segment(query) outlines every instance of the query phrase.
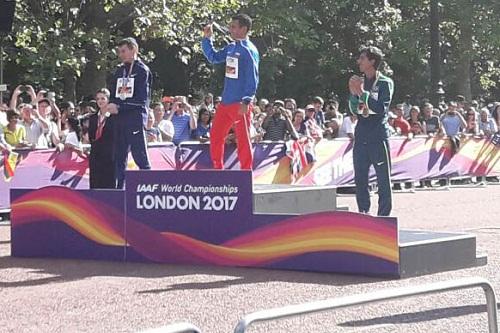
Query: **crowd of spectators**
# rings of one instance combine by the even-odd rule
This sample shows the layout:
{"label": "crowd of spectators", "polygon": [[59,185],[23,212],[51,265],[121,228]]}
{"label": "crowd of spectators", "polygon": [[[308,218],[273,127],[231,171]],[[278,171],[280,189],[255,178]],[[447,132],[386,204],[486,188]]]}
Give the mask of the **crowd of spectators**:
{"label": "crowd of spectators", "polygon": [[[54,94],[43,90],[36,92],[31,85],[20,85],[13,91],[10,101],[0,104],[0,149],[21,148],[45,148],[70,149],[83,154],[82,144],[90,143],[87,133],[89,116],[97,112],[99,108],[95,99],[88,99],[76,105],[72,102],[57,103]],[[339,109],[339,102],[335,100],[324,101],[320,96],[311,99],[304,108],[300,108],[293,98],[271,100],[263,99],[256,101],[251,117],[250,134],[253,142],[270,141],[305,140],[313,145],[323,139],[354,138],[358,116]],[[456,100],[435,106],[425,101],[419,105],[412,105],[409,97],[402,103],[393,105],[388,115],[389,130],[392,136],[399,136],[411,139],[415,136],[442,136],[455,137],[462,135],[484,136],[489,137],[498,132],[500,121],[500,102],[483,105],[476,101],[467,102],[462,96],[457,96]],[[206,143],[210,141],[211,123],[221,99],[208,93],[199,104],[184,96],[167,97],[153,103],[149,111],[146,133],[148,143],[171,142],[176,145],[189,141],[196,141]],[[227,142],[236,142],[235,134],[231,131],[227,138]]]}

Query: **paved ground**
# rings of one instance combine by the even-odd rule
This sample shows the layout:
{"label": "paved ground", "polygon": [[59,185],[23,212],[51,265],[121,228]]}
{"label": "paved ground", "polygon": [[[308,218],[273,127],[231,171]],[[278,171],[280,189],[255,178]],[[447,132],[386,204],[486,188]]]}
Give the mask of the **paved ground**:
{"label": "paved ground", "polygon": [[[14,259],[10,257],[9,226],[0,226],[0,332],[133,332],[182,320],[187,320],[201,327],[206,332],[231,332],[241,315],[265,308],[366,292],[388,287],[417,285],[422,283],[475,276],[488,278],[500,294],[500,186],[492,186],[485,189],[457,189],[447,192],[418,192],[414,194],[397,194],[395,212],[403,227],[423,229],[460,231],[473,229],[477,235],[479,247],[489,254],[489,265],[482,267],[402,280],[387,281],[369,278],[324,274],[241,269],[177,267],[172,266],[56,260]],[[316,315],[255,326],[250,332],[487,332],[486,316],[483,296],[481,290],[470,290],[441,295],[391,302]],[[340,203],[354,208],[353,197],[340,198]]]}

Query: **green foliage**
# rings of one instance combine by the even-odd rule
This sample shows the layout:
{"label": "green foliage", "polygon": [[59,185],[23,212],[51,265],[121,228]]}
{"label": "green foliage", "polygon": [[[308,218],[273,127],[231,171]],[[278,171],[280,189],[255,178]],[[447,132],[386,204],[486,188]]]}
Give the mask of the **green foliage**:
{"label": "green foliage", "polygon": [[[117,63],[114,47],[117,41],[124,36],[133,35],[140,41],[142,54],[160,76],[156,83],[159,93],[217,92],[221,89],[223,76],[219,68],[208,65],[200,53],[200,23],[214,20],[225,25],[232,14],[240,10],[250,14],[254,19],[255,25],[252,38],[261,52],[261,83],[259,95],[267,97],[296,97],[302,105],[313,95],[328,97],[336,95],[343,101],[347,94],[347,81],[350,75],[358,72],[356,61],[357,51],[363,45],[376,45],[384,51],[391,75],[396,83],[396,100],[407,94],[422,97],[430,95],[430,47],[429,0],[337,0],[220,0],[210,1],[188,0],[67,0],[17,1],[14,36],[8,49],[10,64],[15,64],[19,82],[34,82],[73,98],[95,90],[96,86],[104,83],[107,74]],[[454,95],[463,88],[463,75],[470,72],[472,94],[493,97],[500,92],[500,26],[497,22],[500,6],[499,0],[441,0],[442,74],[448,95]],[[217,44],[223,45],[222,35],[217,34]]]}
{"label": "green foliage", "polygon": [[[496,18],[500,12],[500,2],[493,0],[440,0],[441,14],[441,37],[442,77],[449,97],[453,97],[460,93],[460,84],[464,81],[463,70],[471,72],[471,89],[473,97],[482,96],[487,99],[500,97],[495,95],[499,79],[498,70],[500,63],[500,29]],[[402,1],[398,3],[402,13],[402,22],[395,31],[391,38],[394,44],[391,60],[391,66],[395,67],[396,80],[402,72],[406,78],[398,82],[399,89],[411,94],[424,96],[430,94],[429,71],[428,61],[430,57],[429,34],[429,0],[423,1]],[[468,52],[471,58],[470,63],[463,58],[464,52]],[[467,32],[471,34],[471,44],[467,45],[466,36]],[[465,27],[471,31],[461,31]]]}
{"label": "green foliage", "polygon": [[[145,0],[141,1],[123,0],[87,1],[75,0],[66,1],[58,0],[28,0],[17,2],[14,30],[15,34],[14,43],[10,56],[20,68],[26,69],[18,80],[28,82],[38,82],[41,86],[61,91],[67,87],[67,79],[79,80],[89,63],[99,72],[107,72],[116,64],[115,47],[117,41],[127,35],[133,35],[141,41],[161,39],[165,48],[177,45],[182,45],[179,49],[178,57],[185,63],[189,62],[200,36],[200,29],[197,23],[212,17],[217,19],[238,8],[238,1],[232,0],[201,1],[175,0]],[[152,60],[155,54],[146,51],[141,55],[148,60]]]}
{"label": "green foliage", "polygon": [[385,1],[348,1],[308,0],[302,1],[277,0],[271,1],[253,0],[248,3],[248,10],[256,19],[256,28],[257,42],[262,54],[262,79],[261,94],[268,96],[296,96],[303,105],[311,96],[318,95],[329,97],[336,95],[342,98],[347,95],[347,78],[357,71],[356,60],[357,52],[362,45],[376,45],[385,50],[390,50],[391,46],[389,35],[401,20],[399,11]]}

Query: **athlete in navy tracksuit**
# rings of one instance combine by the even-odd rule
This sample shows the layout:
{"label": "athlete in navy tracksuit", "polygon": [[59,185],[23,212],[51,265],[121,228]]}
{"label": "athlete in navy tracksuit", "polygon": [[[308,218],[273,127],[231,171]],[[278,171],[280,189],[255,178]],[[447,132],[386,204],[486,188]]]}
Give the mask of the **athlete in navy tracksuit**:
{"label": "athlete in navy tracksuit", "polygon": [[114,73],[110,87],[111,95],[109,108],[118,108],[117,125],[117,130],[115,160],[116,161],[115,170],[117,184],[117,188],[123,188],[129,150],[137,166],[141,169],[151,169],[147,152],[147,147],[144,129],[148,118],[148,109],[150,102],[150,94],[152,83],[152,76],[148,67],[137,57],[138,51],[138,45],[134,38],[127,38],[118,43],[118,49],[119,55],[123,63]]}
{"label": "athlete in navy tracksuit", "polygon": [[368,213],[370,209],[369,182],[369,169],[372,164],[377,177],[379,200],[378,216],[389,216],[392,209],[392,196],[390,175],[391,167],[390,152],[388,142],[389,133],[388,120],[388,114],[393,93],[394,87],[393,81],[380,73],[378,69],[382,60],[382,53],[378,48],[370,47],[362,50],[358,62],[360,69],[365,75],[364,79],[354,75],[349,82],[351,94],[349,105],[350,111],[358,115],[358,122],[356,127],[353,152],[353,159],[356,189],[356,196],[359,212]]}
{"label": "athlete in navy tracksuit", "polygon": [[202,42],[202,48],[205,56],[210,63],[225,63],[226,67],[224,90],[222,96],[222,102],[217,108],[210,135],[210,151],[214,169],[224,169],[224,146],[226,137],[233,124],[237,140],[238,154],[241,170],[251,170],[253,162],[252,149],[249,132],[253,103],[259,80],[258,70],[259,60],[259,54],[257,48],[248,38],[248,33],[251,28],[251,18],[243,14],[238,14],[233,19],[230,27],[231,37],[236,41],[217,51],[213,48],[211,24],[205,27],[205,36]]}

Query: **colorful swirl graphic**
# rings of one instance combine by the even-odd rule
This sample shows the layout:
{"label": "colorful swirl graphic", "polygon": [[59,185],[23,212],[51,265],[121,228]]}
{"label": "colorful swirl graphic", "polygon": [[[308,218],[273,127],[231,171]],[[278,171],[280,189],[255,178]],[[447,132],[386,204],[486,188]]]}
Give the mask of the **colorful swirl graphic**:
{"label": "colorful swirl graphic", "polygon": [[46,187],[39,190],[30,192],[18,200],[12,203],[11,218],[16,225],[20,225],[38,222],[51,221],[63,222],[73,229],[87,238],[101,245],[123,246],[125,244],[124,233],[124,219],[122,213],[117,212],[116,209],[110,207],[102,208],[99,203],[83,196],[78,192],[65,187]]}
{"label": "colorful swirl graphic", "polygon": [[371,258],[378,258],[397,265],[399,261],[398,234],[396,223],[367,216],[345,212],[325,213],[318,213],[292,217],[284,216],[282,220],[254,230],[220,244],[212,244],[188,235],[170,232],[159,232],[144,224],[129,218],[125,218],[122,212],[108,204],[97,201],[86,195],[87,191],[76,191],[62,187],[50,187],[30,192],[18,198],[12,205],[12,222],[13,228],[45,222],[63,223],[91,241],[102,245],[115,246],[128,246],[150,261],[159,262],[194,264],[207,264],[256,267],[278,262],[306,254],[325,252],[343,252],[359,254]]}

